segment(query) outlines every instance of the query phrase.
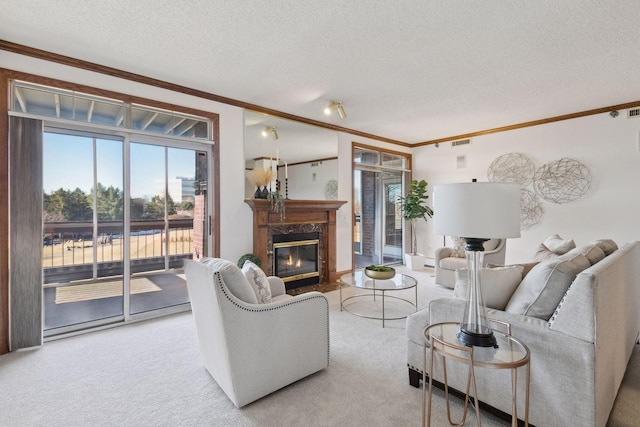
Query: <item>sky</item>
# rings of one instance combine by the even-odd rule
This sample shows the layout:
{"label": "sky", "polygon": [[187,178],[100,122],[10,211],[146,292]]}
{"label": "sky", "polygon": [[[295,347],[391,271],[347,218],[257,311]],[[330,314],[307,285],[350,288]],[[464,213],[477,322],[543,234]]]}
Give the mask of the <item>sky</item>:
{"label": "sky", "polygon": [[[58,189],[73,190],[79,188],[87,194],[93,186],[93,140],[89,137],[45,132],[44,137],[43,163],[44,191],[49,193]],[[130,146],[131,182],[131,196],[149,198],[156,193],[156,180],[164,180],[165,148],[161,146],[136,143],[131,142]],[[96,139],[96,158],[98,182],[107,187],[113,186],[123,190],[123,142],[118,140]],[[195,176],[195,150],[168,148],[168,178],[185,177],[191,178]]]}

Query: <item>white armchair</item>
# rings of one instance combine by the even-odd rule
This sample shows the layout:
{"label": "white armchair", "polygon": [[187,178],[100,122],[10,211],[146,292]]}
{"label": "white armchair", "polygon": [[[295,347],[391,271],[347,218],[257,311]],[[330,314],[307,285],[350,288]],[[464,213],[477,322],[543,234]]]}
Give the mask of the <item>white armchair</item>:
{"label": "white armchair", "polygon": [[253,289],[238,267],[230,261],[219,259],[209,259],[204,262],[185,260],[184,264],[187,283],[201,354],[205,367],[234,404],[241,407],[328,366],[329,356],[329,320],[328,301],[321,292],[310,292],[293,297],[286,294],[282,280],[276,277],[269,277],[273,302],[263,304],[242,301],[237,295],[250,295]]}
{"label": "white armchair", "polygon": [[[435,282],[446,287],[454,288],[455,284],[455,270],[467,267],[465,257],[456,257],[452,256],[453,252],[453,248],[447,247],[442,247],[435,250],[435,260],[434,264],[435,270]],[[506,252],[506,239],[490,239],[484,243],[485,250],[483,260],[483,266],[490,264],[504,264]]]}

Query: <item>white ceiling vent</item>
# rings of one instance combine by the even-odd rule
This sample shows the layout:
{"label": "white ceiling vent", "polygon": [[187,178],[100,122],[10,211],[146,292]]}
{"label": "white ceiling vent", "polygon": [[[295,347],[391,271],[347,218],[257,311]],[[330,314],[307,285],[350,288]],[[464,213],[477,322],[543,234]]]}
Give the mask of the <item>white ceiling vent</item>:
{"label": "white ceiling vent", "polygon": [[470,143],[472,141],[469,139],[465,139],[461,140],[453,141],[452,144],[453,147],[461,145],[465,145]]}
{"label": "white ceiling vent", "polygon": [[634,108],[628,110],[627,118],[639,118],[640,116],[640,108]]}

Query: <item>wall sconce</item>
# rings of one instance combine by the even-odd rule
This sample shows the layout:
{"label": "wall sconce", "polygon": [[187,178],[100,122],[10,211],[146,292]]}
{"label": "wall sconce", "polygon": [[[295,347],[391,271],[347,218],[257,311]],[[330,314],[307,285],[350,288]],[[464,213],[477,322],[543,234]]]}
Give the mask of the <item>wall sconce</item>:
{"label": "wall sconce", "polygon": [[276,126],[266,126],[262,132],[262,136],[265,137],[269,136],[270,133],[271,135],[274,140],[278,140],[279,138],[277,131],[275,127]]}
{"label": "wall sconce", "polygon": [[346,117],[346,113],[342,105],[341,101],[332,101],[324,110],[325,115],[329,115],[335,110],[337,111],[341,119],[347,118]]}

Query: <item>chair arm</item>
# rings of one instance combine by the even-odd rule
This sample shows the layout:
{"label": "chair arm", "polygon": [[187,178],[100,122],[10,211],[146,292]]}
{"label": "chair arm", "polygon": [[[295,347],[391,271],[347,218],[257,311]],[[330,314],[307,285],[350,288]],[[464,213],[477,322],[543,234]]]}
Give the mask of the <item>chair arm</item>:
{"label": "chair arm", "polygon": [[267,278],[269,282],[272,297],[273,297],[286,294],[286,287],[283,281],[280,277],[274,276],[268,276]]}
{"label": "chair arm", "polygon": [[453,249],[449,247],[440,247],[435,250],[435,265],[437,266],[439,265],[439,261],[444,258],[450,257],[453,251]]}
{"label": "chair arm", "polygon": [[486,251],[484,251],[484,256],[488,255],[501,252],[504,248],[506,244],[506,239],[500,239],[500,242],[497,247],[492,250]]}

